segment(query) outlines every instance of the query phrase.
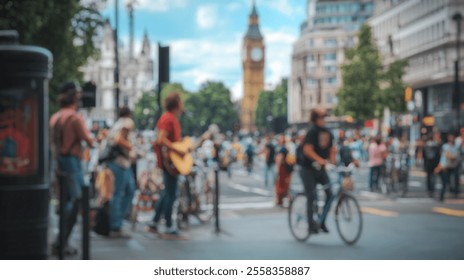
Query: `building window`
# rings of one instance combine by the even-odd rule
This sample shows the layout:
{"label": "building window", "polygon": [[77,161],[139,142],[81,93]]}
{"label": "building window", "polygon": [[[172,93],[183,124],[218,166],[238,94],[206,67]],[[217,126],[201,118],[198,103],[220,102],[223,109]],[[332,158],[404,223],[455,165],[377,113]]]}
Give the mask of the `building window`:
{"label": "building window", "polygon": [[329,85],[333,85],[336,84],[337,81],[335,76],[331,77],[329,77],[325,79],[325,83]]}
{"label": "building window", "polygon": [[326,103],[329,104],[333,104],[335,103],[334,100],[335,102],[334,98],[331,93],[326,93],[325,95],[326,99]]}
{"label": "building window", "polygon": [[336,53],[327,53],[325,54],[324,55],[324,60],[327,60],[331,61],[336,60]]}
{"label": "building window", "polygon": [[329,48],[336,47],[337,47],[337,39],[335,38],[329,38],[325,40],[324,43],[325,47],[331,47]]}
{"label": "building window", "polygon": [[335,65],[328,65],[324,67],[325,71],[325,72],[332,73],[336,72],[337,68]]}
{"label": "building window", "polygon": [[313,88],[317,87],[318,83],[317,79],[309,78],[308,81],[308,86],[312,88]]}

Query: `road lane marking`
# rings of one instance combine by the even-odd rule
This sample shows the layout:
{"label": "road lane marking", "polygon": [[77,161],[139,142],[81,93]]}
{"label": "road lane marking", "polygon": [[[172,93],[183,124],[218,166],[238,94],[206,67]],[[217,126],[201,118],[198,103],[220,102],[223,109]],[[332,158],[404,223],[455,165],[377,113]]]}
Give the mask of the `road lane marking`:
{"label": "road lane marking", "polygon": [[399,216],[399,213],[391,211],[377,209],[375,208],[365,207],[361,207],[361,212],[366,214],[370,214],[379,216],[388,217],[394,217]]}
{"label": "road lane marking", "polygon": [[409,181],[408,184],[409,187],[418,188],[424,187],[424,183],[417,181]]}
{"label": "road lane marking", "polygon": [[270,209],[275,207],[274,202],[270,201],[268,202],[264,202],[244,203],[234,203],[220,204],[219,207],[222,210],[234,210],[253,209]]}
{"label": "road lane marking", "polygon": [[250,187],[235,183],[229,182],[228,185],[232,188],[243,192],[252,193],[259,194],[257,195],[270,196],[272,193],[270,191],[259,188]]}
{"label": "road lane marking", "polygon": [[438,207],[433,207],[432,211],[436,213],[450,216],[463,217],[464,217],[464,210],[458,210],[446,208]]}

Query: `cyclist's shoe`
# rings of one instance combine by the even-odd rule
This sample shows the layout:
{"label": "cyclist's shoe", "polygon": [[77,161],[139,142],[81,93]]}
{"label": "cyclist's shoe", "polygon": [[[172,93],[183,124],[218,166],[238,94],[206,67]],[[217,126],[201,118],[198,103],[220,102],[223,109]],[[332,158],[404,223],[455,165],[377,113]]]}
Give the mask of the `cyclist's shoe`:
{"label": "cyclist's shoe", "polygon": [[322,223],[320,226],[320,230],[325,233],[329,233],[329,231],[326,226],[325,223]]}
{"label": "cyclist's shoe", "polygon": [[313,222],[311,224],[310,222],[309,230],[311,234],[315,234],[319,233],[318,227],[317,223]]}

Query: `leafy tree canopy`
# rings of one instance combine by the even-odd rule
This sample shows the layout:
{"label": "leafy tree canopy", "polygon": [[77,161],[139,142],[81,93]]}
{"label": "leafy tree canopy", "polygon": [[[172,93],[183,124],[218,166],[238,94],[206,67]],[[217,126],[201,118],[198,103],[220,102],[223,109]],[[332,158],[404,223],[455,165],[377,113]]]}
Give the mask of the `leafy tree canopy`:
{"label": "leafy tree canopy", "polygon": [[51,111],[56,110],[55,100],[58,89],[62,82],[69,79],[82,80],[78,68],[85,64],[88,57],[97,54],[93,41],[103,20],[96,7],[96,3],[86,1],[86,6],[79,1],[73,0],[6,0],[0,2],[0,29],[13,29],[18,31],[21,44],[40,46],[50,50],[53,55],[53,77],[50,82]]}

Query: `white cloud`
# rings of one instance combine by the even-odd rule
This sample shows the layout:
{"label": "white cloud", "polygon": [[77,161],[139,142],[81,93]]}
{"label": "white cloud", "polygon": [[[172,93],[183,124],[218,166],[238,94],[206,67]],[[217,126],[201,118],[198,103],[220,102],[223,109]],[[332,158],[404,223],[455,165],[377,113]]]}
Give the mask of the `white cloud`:
{"label": "white cloud", "polygon": [[290,73],[292,45],[298,38],[294,31],[283,29],[277,31],[265,29],[263,33],[265,34],[266,54],[266,62],[267,76],[265,77],[267,86],[272,85],[271,88],[279,83],[283,77],[289,77]]}
{"label": "white cloud", "polygon": [[[237,80],[241,80],[242,73],[241,68],[240,54],[241,38],[242,34],[231,35],[230,40],[226,41],[211,41],[204,39],[190,39],[178,40],[170,42],[171,50],[171,64],[172,69],[176,68],[181,70],[172,71],[172,80],[184,84],[187,90],[194,91],[198,90],[199,86],[208,80],[224,82],[225,86],[232,90]],[[244,95],[238,92],[233,95]]]}
{"label": "white cloud", "polygon": [[231,89],[231,94],[232,94],[231,98],[233,102],[234,102],[242,98],[243,96],[243,81],[241,76],[240,79],[236,81],[233,85]]}
{"label": "white cloud", "polygon": [[206,6],[201,6],[197,8],[196,18],[198,26],[203,29],[209,29],[215,26],[216,25],[218,20],[217,11],[216,7],[212,5],[204,5]]}
{"label": "white cloud", "polygon": [[[169,10],[174,8],[185,7],[187,4],[187,0],[136,0],[135,7],[136,9],[153,11],[154,12],[165,12]],[[127,0],[125,0],[123,4],[127,3]]]}
{"label": "white cloud", "polygon": [[261,5],[265,5],[284,14],[288,16],[295,16],[296,14],[305,13],[304,6],[292,6],[291,1],[285,0],[273,0],[271,1],[259,1],[261,2],[256,4],[257,6]]}

